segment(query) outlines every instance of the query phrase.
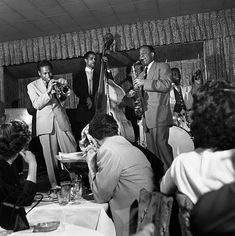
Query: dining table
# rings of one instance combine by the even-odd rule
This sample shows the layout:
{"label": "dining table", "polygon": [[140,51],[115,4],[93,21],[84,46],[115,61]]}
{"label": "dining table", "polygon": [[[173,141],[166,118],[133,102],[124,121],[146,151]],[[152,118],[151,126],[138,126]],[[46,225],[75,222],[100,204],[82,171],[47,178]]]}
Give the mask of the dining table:
{"label": "dining table", "polygon": [[[75,202],[70,202],[66,205],[59,205],[58,202],[42,202],[28,213],[27,216],[28,222],[29,220],[30,229],[11,233],[12,236],[16,236],[21,235],[30,236],[32,235],[37,236],[46,235],[50,236],[57,235],[55,236],[65,235],[74,236],[72,235],[81,236],[115,236],[116,234],[115,228],[113,222],[106,212],[108,209],[108,204],[106,203],[100,204],[93,201],[90,201],[83,199]],[[46,232],[33,232],[35,227],[36,226],[41,223],[45,223],[46,222],[59,222],[59,225],[57,229],[52,231]],[[26,208],[26,212],[30,208]]]}

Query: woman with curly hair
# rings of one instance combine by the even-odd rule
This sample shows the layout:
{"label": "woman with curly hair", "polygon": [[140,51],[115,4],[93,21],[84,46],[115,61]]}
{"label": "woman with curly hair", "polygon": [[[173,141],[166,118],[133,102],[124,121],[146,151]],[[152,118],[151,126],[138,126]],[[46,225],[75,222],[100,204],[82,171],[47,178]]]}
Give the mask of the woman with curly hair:
{"label": "woman with curly hair", "polygon": [[[21,121],[11,121],[10,123],[2,124],[0,127],[0,202],[16,203],[21,205],[26,206],[31,204],[36,193],[36,175],[37,165],[35,157],[30,151],[25,151],[31,139],[31,134],[28,128],[28,125]],[[28,174],[23,186],[20,183],[20,178],[13,163],[13,162],[19,154],[20,154],[28,165]],[[1,218],[0,220],[0,226],[1,224]]]}
{"label": "woman with curly hair", "polygon": [[235,159],[235,97],[234,88],[228,83],[220,81],[215,82],[211,81],[202,86],[194,96],[193,110],[191,130],[195,142],[196,150],[192,152],[180,154],[173,162],[162,179],[160,188],[162,192],[169,195],[174,193],[177,189],[189,197],[193,203],[196,203],[200,196],[210,191],[218,189],[224,185],[235,181],[235,173],[233,163]]}

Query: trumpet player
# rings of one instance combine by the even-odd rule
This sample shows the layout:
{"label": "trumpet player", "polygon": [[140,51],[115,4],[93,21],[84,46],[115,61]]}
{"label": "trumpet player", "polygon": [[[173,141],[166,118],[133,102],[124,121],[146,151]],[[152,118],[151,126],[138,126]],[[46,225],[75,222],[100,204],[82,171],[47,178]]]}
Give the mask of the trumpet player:
{"label": "trumpet player", "polygon": [[40,78],[34,81],[27,85],[27,91],[33,106],[37,110],[36,117],[36,133],[40,140],[42,146],[49,179],[52,189],[57,185],[59,170],[59,166],[56,157],[59,151],[67,153],[76,152],[77,148],[76,146],[76,142],[72,134],[71,127],[70,123],[65,110],[60,101],[65,99],[66,96],[70,94],[68,90],[66,95],[62,93],[63,99],[58,92],[59,86],[67,86],[67,82],[65,79],[61,78],[57,80],[53,79],[52,64],[46,60],[40,61],[37,66],[38,74]]}
{"label": "trumpet player", "polygon": [[135,88],[143,87],[143,91],[144,117],[143,124],[146,128],[145,130],[146,134],[147,148],[163,161],[165,170],[170,166],[173,159],[172,147],[168,144],[169,132],[169,127],[173,124],[170,106],[171,71],[169,65],[166,63],[158,63],[154,61],[155,53],[154,48],[148,45],[140,46],[139,55],[139,59],[145,68],[143,72],[135,79]]}

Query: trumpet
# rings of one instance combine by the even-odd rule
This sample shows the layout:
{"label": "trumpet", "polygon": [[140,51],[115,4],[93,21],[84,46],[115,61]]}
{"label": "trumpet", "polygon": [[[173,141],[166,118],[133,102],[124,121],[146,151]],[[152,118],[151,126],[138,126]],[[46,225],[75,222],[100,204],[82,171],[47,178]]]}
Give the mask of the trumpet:
{"label": "trumpet", "polygon": [[70,89],[68,85],[65,85],[60,82],[61,81],[56,81],[56,83],[53,87],[54,92],[58,97],[59,98],[67,98],[65,97],[69,96]]}

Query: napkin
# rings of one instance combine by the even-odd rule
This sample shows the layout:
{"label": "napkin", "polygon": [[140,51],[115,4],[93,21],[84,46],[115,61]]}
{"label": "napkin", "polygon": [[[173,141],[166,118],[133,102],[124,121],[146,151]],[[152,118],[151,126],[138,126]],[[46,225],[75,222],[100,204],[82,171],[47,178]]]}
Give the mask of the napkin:
{"label": "napkin", "polygon": [[59,160],[64,161],[62,160],[67,161],[71,160],[74,161],[83,161],[87,160],[85,158],[85,156],[83,152],[81,152],[65,153],[59,152]]}

